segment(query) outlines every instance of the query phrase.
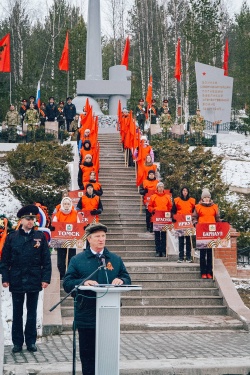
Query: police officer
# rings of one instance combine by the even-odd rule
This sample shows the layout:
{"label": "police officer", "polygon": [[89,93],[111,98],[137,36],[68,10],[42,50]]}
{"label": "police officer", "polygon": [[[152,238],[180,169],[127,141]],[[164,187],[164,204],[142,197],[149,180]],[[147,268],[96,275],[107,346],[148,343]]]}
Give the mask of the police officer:
{"label": "police officer", "polygon": [[137,106],[136,105],[135,113],[136,119],[139,127],[142,132],[144,132],[144,128],[146,119],[146,109],[144,103],[144,99],[140,99]]}
{"label": "police officer", "polygon": [[18,112],[15,108],[13,104],[11,104],[5,118],[8,128],[8,142],[15,142],[17,137],[17,125],[19,125],[20,121],[20,117]]}
{"label": "police officer", "polygon": [[67,128],[68,133],[70,130],[70,124],[73,120],[76,114],[76,108],[74,104],[72,102],[72,97],[69,97],[68,96],[66,105],[64,107],[64,112],[66,120]]}
{"label": "police officer", "polygon": [[[8,288],[12,294],[13,311],[12,334],[12,340],[14,345],[12,351],[14,353],[21,352],[24,341],[25,340],[28,352],[37,352],[36,341],[37,336],[36,323],[37,307],[39,292],[49,285],[51,277],[51,261],[49,247],[45,235],[40,231],[34,229],[34,222],[39,211],[38,207],[34,205],[29,205],[20,209],[16,216],[21,219],[21,224],[18,230],[12,232],[8,235],[3,249],[1,262],[2,280],[3,287]],[[25,326],[25,330],[23,333],[23,306],[26,294],[27,320]]]}

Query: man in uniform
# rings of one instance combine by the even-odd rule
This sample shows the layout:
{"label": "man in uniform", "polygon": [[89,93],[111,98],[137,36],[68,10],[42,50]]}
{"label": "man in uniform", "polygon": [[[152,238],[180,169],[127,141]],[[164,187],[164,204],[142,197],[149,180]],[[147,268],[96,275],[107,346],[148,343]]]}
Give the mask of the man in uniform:
{"label": "man in uniform", "polygon": [[158,116],[158,109],[156,105],[156,102],[153,98],[151,107],[148,108],[148,113],[149,119],[151,124],[156,124]]}
{"label": "man in uniform", "polygon": [[159,111],[159,116],[161,116],[164,112],[164,108],[165,109],[167,109],[167,112],[164,113],[168,113],[171,114],[171,112],[168,105],[168,99],[164,99],[162,105],[162,106]]}
{"label": "man in uniform", "polygon": [[[40,291],[49,285],[51,277],[51,261],[49,247],[44,233],[34,229],[34,223],[39,210],[37,206],[33,205],[29,205],[20,209],[16,216],[21,219],[21,225],[18,230],[11,232],[7,237],[3,248],[1,264],[2,278],[2,284],[6,289],[8,286],[12,296],[13,312],[12,333],[12,340],[14,345],[12,351],[14,353],[21,352],[24,341],[25,340],[28,352],[37,352],[36,342],[37,336],[36,321],[38,297]],[[23,306],[26,294],[27,318],[25,329],[23,333]]]}
{"label": "man in uniform", "polygon": [[24,122],[28,124],[27,129],[29,132],[34,131],[35,131],[39,121],[39,116],[38,111],[34,108],[34,104],[32,103],[30,103],[30,105],[29,109],[27,109],[24,120]]}
{"label": "man in uniform", "polygon": [[200,112],[200,108],[196,110],[196,115],[192,117],[191,124],[191,133],[195,132],[194,133],[195,138],[195,142],[197,145],[201,145],[202,143],[202,138],[203,132],[205,128],[205,121],[203,116],[201,116]]}
{"label": "man in uniform", "polygon": [[54,99],[54,97],[50,97],[49,100],[49,102],[46,107],[46,117],[47,121],[52,122],[56,121],[57,119],[57,110],[56,105]]}
{"label": "man in uniform", "polygon": [[58,130],[62,129],[63,131],[65,128],[65,123],[64,106],[64,102],[62,101],[60,101],[58,106],[57,107],[57,116],[58,126]]}
{"label": "man in uniform", "polygon": [[19,113],[21,117],[21,124],[23,127],[23,122],[25,115],[26,112],[28,108],[27,101],[26,99],[22,99],[22,104],[20,108]]}
{"label": "man in uniform", "polygon": [[160,117],[160,125],[163,131],[163,134],[167,136],[170,130],[173,125],[173,121],[172,120],[171,115],[168,110],[169,109],[165,107],[163,112]]}
{"label": "man in uniform", "polygon": [[8,128],[8,142],[15,142],[17,137],[17,125],[21,124],[20,123],[20,117],[18,112],[15,108],[13,104],[11,104],[5,118]]}
{"label": "man in uniform", "polygon": [[[101,284],[124,285],[130,285],[131,281],[130,277],[121,258],[108,250],[105,246],[107,227],[100,223],[92,224],[86,228],[86,232],[89,246],[85,251],[80,253],[72,258],[65,276],[63,284],[64,290],[68,293],[76,286],[96,270],[102,263],[102,259],[106,260],[107,270],[101,269],[84,282],[84,286],[91,286]],[[95,339],[96,317],[96,296],[95,292],[89,291],[82,291],[78,290],[78,295],[75,320],[79,335],[79,347],[80,357],[82,364],[82,373],[85,375],[95,375]]]}
{"label": "man in uniform", "polygon": [[140,99],[137,106],[136,105],[135,114],[137,123],[141,131],[144,132],[144,128],[146,119],[146,109],[144,105],[144,99]]}
{"label": "man in uniform", "polygon": [[72,102],[72,97],[68,97],[67,100],[67,102],[64,108],[64,112],[66,120],[67,128],[68,133],[70,130],[70,124],[73,120],[76,114],[76,108],[74,104]]}

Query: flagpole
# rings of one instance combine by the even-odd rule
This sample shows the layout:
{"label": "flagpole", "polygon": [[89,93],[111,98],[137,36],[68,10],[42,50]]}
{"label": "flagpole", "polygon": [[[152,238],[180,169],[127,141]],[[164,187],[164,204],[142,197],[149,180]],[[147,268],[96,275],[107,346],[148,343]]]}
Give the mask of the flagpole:
{"label": "flagpole", "polygon": [[11,78],[11,71],[10,73],[10,104],[12,104],[12,91]]}
{"label": "flagpole", "polygon": [[67,96],[66,97],[70,96],[69,95],[69,69],[67,72]]}

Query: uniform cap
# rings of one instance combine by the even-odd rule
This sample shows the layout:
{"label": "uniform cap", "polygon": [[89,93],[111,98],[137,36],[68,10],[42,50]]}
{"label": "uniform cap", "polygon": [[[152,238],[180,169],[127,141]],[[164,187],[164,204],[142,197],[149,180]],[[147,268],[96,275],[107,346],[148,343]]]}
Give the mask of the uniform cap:
{"label": "uniform cap", "polygon": [[90,224],[86,229],[85,232],[87,236],[88,236],[93,233],[99,231],[104,231],[106,233],[108,230],[108,228],[104,225],[99,222],[99,223]]}
{"label": "uniform cap", "polygon": [[67,97],[67,101],[70,100],[72,100],[72,97]]}
{"label": "uniform cap", "polygon": [[32,97],[35,101],[35,97],[34,96],[30,96],[29,99],[32,99]]}
{"label": "uniform cap", "polygon": [[168,103],[168,99],[165,99],[164,98],[163,103]]}
{"label": "uniform cap", "polygon": [[54,101],[54,97],[49,97],[49,100],[53,99]]}
{"label": "uniform cap", "polygon": [[62,104],[64,105],[64,101],[60,101],[59,104],[59,105]]}
{"label": "uniform cap", "polygon": [[144,99],[142,98],[138,100],[140,101],[138,102],[144,102]]}
{"label": "uniform cap", "polygon": [[27,217],[31,218],[35,218],[39,211],[38,207],[34,205],[28,205],[23,207],[18,211],[17,216],[19,218]]}
{"label": "uniform cap", "polygon": [[27,102],[27,100],[26,99],[22,99],[22,102]]}

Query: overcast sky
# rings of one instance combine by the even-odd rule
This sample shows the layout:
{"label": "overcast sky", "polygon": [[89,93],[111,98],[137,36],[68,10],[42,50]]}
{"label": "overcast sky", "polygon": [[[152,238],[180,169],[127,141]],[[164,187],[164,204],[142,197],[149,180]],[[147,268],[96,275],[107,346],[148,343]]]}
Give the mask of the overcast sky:
{"label": "overcast sky", "polygon": [[[54,0],[46,0],[42,2],[43,6],[41,8],[41,0],[33,0],[29,5],[29,9],[34,10],[34,17],[39,13],[39,18],[44,17]],[[110,1],[108,0],[101,0],[101,17],[102,31],[105,35],[109,34],[110,29],[108,20],[109,16],[109,9],[108,5]],[[244,0],[224,0],[227,8],[232,16],[240,11],[242,5]],[[85,21],[87,21],[87,10],[88,0],[71,0],[70,3],[78,6],[81,10],[81,12],[84,16]],[[8,8],[8,4],[13,2],[16,0],[0,0],[0,18],[6,17]],[[134,0],[126,0],[125,4],[128,10],[134,2]],[[245,0],[247,4],[248,4],[250,8],[250,0]]]}

